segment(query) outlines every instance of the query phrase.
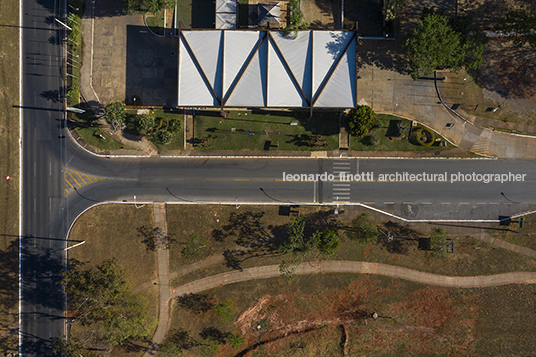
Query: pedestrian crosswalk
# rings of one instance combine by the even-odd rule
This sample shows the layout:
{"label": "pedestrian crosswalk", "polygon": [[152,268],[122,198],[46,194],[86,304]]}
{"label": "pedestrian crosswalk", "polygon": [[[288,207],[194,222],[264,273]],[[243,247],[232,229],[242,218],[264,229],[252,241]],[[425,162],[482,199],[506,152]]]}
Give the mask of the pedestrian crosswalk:
{"label": "pedestrian crosswalk", "polygon": [[347,174],[351,174],[351,162],[348,160],[334,160],[333,163],[333,173],[335,177],[335,180],[333,184],[332,195],[334,201],[339,202],[350,202],[351,196],[350,183],[346,182],[339,182],[339,175],[342,173]]}

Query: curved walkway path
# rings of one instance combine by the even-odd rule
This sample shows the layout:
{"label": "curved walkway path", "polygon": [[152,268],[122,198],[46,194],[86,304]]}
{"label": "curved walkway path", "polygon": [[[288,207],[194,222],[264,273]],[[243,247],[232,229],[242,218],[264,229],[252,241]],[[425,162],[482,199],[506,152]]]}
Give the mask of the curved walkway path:
{"label": "curved walkway path", "polygon": [[[536,272],[516,272],[482,276],[445,276],[394,266],[379,263],[348,261],[322,261],[314,263],[302,263],[297,269],[295,273],[301,275],[320,273],[350,273],[379,275],[402,279],[424,284],[460,288],[468,288],[504,285],[519,283],[536,284]],[[250,280],[281,276],[279,265],[271,265],[249,268],[215,275],[191,282],[174,289],[172,298],[191,293],[195,293],[225,285]]]}
{"label": "curved walkway path", "polygon": [[[168,273],[167,241],[159,255],[159,278],[149,281],[134,288],[132,292],[139,292],[160,282],[160,310],[157,330],[153,336],[151,345],[143,356],[146,357],[155,356],[166,335],[170,318],[170,303],[172,299],[182,295],[196,293],[225,285],[256,279],[263,279],[281,276],[279,265],[260,266],[227,272],[200,279],[175,288],[170,288],[169,281],[173,278],[216,263],[225,259],[223,254],[210,257],[182,268],[174,272]],[[448,276],[429,273],[406,268],[379,263],[351,261],[320,261],[312,263],[302,263],[297,269],[295,273],[301,275],[320,273],[346,273],[379,275],[402,279],[424,284],[447,287],[464,288],[485,287],[520,283],[531,284],[536,284],[536,272],[514,272],[491,275],[469,276]],[[476,239],[498,247],[536,258],[536,251],[497,239],[484,232],[470,236]],[[157,225],[164,240],[167,238],[167,230],[165,224],[165,219],[161,219]],[[165,265],[160,264],[161,258],[165,259]],[[155,218],[157,209],[155,204]],[[161,211],[164,207],[159,207]]]}

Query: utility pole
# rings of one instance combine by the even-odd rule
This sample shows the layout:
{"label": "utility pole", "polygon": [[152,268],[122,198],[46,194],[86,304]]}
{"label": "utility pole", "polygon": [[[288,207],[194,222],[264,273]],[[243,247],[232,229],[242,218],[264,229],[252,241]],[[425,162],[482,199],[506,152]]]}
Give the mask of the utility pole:
{"label": "utility pole", "polygon": [[66,24],[62,22],[56,18],[55,17],[55,21],[56,21],[63,26],[69,30],[73,31],[71,30],[73,29]]}

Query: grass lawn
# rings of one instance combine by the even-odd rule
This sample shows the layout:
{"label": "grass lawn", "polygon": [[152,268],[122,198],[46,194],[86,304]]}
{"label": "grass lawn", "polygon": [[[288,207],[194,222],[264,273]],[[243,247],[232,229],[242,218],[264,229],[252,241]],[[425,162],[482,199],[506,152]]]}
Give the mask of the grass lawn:
{"label": "grass lawn", "polygon": [[[391,115],[383,114],[376,114],[377,123],[373,129],[367,135],[372,135],[376,144],[372,145],[366,145],[363,138],[350,137],[350,146],[352,150],[365,151],[412,151],[437,150],[447,148],[453,148],[453,146],[447,142],[440,136],[435,133],[435,137],[440,139],[446,142],[446,147],[440,147],[439,142],[435,142],[432,146],[422,146],[415,141],[412,134],[421,126],[416,126],[412,127],[410,120],[405,119]],[[391,135],[397,132],[404,135],[401,139],[392,140],[386,135]],[[400,129],[396,129],[398,121],[400,124]]]}
{"label": "grass lawn", "polygon": [[[203,352],[202,343],[208,339],[220,341],[217,356],[236,356],[248,349],[248,356],[343,356],[341,342],[345,342],[346,356],[431,356],[447,355],[488,356],[497,355],[498,351],[509,350],[508,355],[522,356],[531,354],[536,347],[533,333],[536,328],[535,301],[532,297],[536,292],[536,285],[518,285],[473,289],[457,289],[426,286],[403,280],[377,276],[342,274],[316,274],[302,277],[295,283],[279,278],[256,280],[228,285],[202,292],[189,297],[176,299],[172,306],[172,319],[165,344],[173,344],[183,351],[182,356],[200,356]],[[230,322],[223,322],[215,310],[215,305],[229,300],[233,306]],[[241,349],[233,351],[223,338],[229,333],[241,334],[246,340]],[[365,318],[375,311],[382,319]]]}
{"label": "grass lawn", "polygon": [[[83,268],[93,267],[104,261],[115,257],[120,265],[124,267],[128,282],[133,287],[157,277],[157,259],[154,230],[154,218],[152,206],[147,205],[137,210],[133,205],[101,205],[91,209],[78,218],[74,225],[69,238],[74,245],[76,241],[87,241],[82,245],[70,250],[68,256],[69,262],[75,261],[83,264]],[[149,320],[158,317],[158,291],[156,286],[140,293],[149,300]],[[114,352],[114,356],[143,356],[143,349],[131,349],[126,347],[119,352]],[[90,331],[76,324],[71,324],[71,333],[80,336]],[[134,341],[133,345],[147,346],[148,344]]]}
{"label": "grass lawn", "polygon": [[[165,119],[170,120],[178,120],[182,123],[179,132],[172,133],[172,137],[171,141],[167,144],[163,145],[154,143],[157,147],[159,151],[172,150],[180,150],[184,149],[184,115],[173,112],[166,111],[162,110],[155,110],[150,112],[155,118],[155,126],[152,131],[159,129],[159,125],[163,125],[165,129],[166,122]],[[130,109],[126,111],[128,115],[135,115],[138,111],[134,109]],[[132,132],[132,134],[141,136],[142,135],[135,130],[127,129],[128,131]],[[147,139],[151,140],[151,135],[146,135]]]}
{"label": "grass lawn", "polygon": [[[12,2],[3,2],[0,14],[0,33],[2,39],[0,43],[0,91],[0,231],[0,334],[5,329],[14,325],[18,318],[18,230],[19,222],[18,218],[19,196],[19,152],[18,148],[19,130],[19,96],[19,10],[18,3]],[[0,355],[18,354],[18,334],[13,334],[8,338],[0,341]],[[9,174],[10,180],[5,179]]]}
{"label": "grass lawn", "polygon": [[[73,136],[79,135],[86,143],[100,149],[107,150],[120,149],[137,150],[139,149],[120,143],[107,134],[95,123],[92,127],[91,124],[96,122],[96,118],[90,108],[84,107],[86,111],[85,113],[69,113],[71,121],[69,124],[69,129],[75,128],[76,132],[73,132]],[[100,138],[99,135],[102,135],[105,139]]]}
{"label": "grass lawn", "polygon": [[165,12],[162,10],[153,15],[155,16],[150,15],[146,15],[145,19],[146,23],[146,24],[150,29],[150,30],[156,34],[160,35],[164,35],[165,33],[164,23],[165,19]]}
{"label": "grass lawn", "polygon": [[[339,112],[314,112],[312,118],[308,120],[309,112],[274,111],[255,110],[257,111],[230,111],[226,120],[216,111],[200,111],[195,114],[195,126],[196,149],[201,150],[331,150],[338,149]],[[317,147],[310,146],[309,141],[318,135],[326,140],[327,147],[323,147],[323,143]],[[297,125],[290,125],[293,121]]]}
{"label": "grass lawn", "polygon": [[132,287],[157,277],[156,250],[154,243],[154,220],[152,206],[148,205],[138,209],[131,205],[99,205],[84,213],[76,222],[68,239],[87,242],[82,246],[69,250],[68,260],[76,260],[85,264],[89,267],[95,266],[115,256],[119,264],[123,265],[127,274]]}
{"label": "grass lawn", "polygon": [[[285,237],[285,228],[291,218],[284,216],[278,216],[278,207],[241,206],[239,210],[233,207],[211,206],[196,207],[186,206],[171,206],[172,210],[168,207],[168,230],[173,239],[177,238],[176,243],[170,246],[170,272],[188,263],[180,254],[186,237],[195,232],[208,239],[208,247],[202,257],[229,252],[224,260],[173,279],[172,286],[178,286],[194,280],[228,271],[258,266],[280,264],[285,257],[278,252],[277,247],[281,239]],[[308,232],[319,229],[323,231],[329,228],[337,229],[341,240],[341,246],[330,259],[384,263],[437,274],[456,276],[486,275],[517,271],[536,271],[536,265],[531,258],[503,249],[493,247],[464,235],[452,234],[455,249],[453,254],[448,254],[442,259],[435,258],[429,251],[418,250],[418,237],[426,237],[432,225],[414,226],[385,221],[376,221],[382,232],[390,231],[394,235],[408,238],[389,241],[381,234],[377,244],[358,245],[346,238],[345,233],[349,223],[334,215],[331,207],[301,207],[301,216],[307,219]],[[257,240],[266,236],[268,241],[247,251],[232,252],[232,249]],[[315,261],[315,255],[308,258]],[[360,211],[352,214],[357,215]]]}
{"label": "grass lawn", "polygon": [[[97,148],[106,150],[123,149],[136,150],[138,149],[123,144],[115,140],[100,128],[96,127],[80,127],[75,130],[81,138],[87,143]],[[101,135],[105,138],[103,139],[98,135]]]}
{"label": "grass lawn", "polygon": [[[484,93],[484,87],[486,83],[479,72],[474,72],[468,73],[462,70],[458,74],[447,72],[447,82],[439,84],[439,88],[444,100],[449,104],[458,104],[460,109],[471,115],[491,119],[502,121],[506,123],[517,123],[536,126],[536,112],[529,110],[523,110],[514,106],[511,109],[508,101],[496,101]],[[520,95],[530,95],[534,87],[529,80],[509,83],[511,79],[509,75],[504,73],[498,76],[497,80],[504,86],[511,86],[515,90],[520,90],[528,92],[530,94],[520,93]],[[498,88],[499,92],[505,88]],[[492,110],[499,107],[497,111]]]}
{"label": "grass lawn", "polygon": [[[197,234],[208,240],[207,248],[203,250],[200,258],[205,258],[209,256],[246,246],[265,237],[279,237],[285,230],[286,225],[291,221],[292,216],[279,216],[278,207],[264,206],[255,206],[241,207],[238,211],[235,206],[211,205],[166,205],[167,213],[168,235],[170,239],[170,271],[173,271],[198,259],[187,259],[181,253],[189,237],[193,234]],[[313,212],[318,210],[317,208],[303,207],[300,212]],[[269,244],[265,243],[263,249],[274,249]]]}
{"label": "grass lawn", "polygon": [[536,214],[531,214],[523,217],[523,228],[519,226],[520,218],[514,219],[508,227],[496,225],[496,230],[487,230],[486,233],[493,236],[511,243],[536,250]]}

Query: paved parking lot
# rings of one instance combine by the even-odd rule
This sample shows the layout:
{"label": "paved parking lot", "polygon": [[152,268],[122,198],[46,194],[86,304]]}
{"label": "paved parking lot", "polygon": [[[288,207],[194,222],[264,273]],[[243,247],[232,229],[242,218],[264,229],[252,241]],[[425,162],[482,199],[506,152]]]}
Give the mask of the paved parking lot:
{"label": "paved parking lot", "polygon": [[177,70],[177,40],[167,32],[166,38],[160,38],[153,35],[145,27],[142,15],[120,16],[121,0],[111,0],[109,1],[97,1],[95,5],[95,15],[93,57],[93,86],[100,100],[104,104],[117,100],[133,104],[132,99],[135,95],[138,104],[153,106],[171,106],[176,104]]}

